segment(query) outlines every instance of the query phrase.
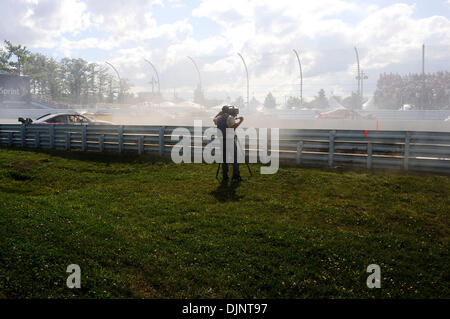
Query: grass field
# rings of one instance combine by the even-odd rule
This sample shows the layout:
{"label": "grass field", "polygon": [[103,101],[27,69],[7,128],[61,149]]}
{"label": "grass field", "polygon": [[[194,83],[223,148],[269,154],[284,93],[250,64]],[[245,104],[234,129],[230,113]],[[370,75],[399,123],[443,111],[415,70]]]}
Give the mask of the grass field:
{"label": "grass field", "polygon": [[[450,177],[444,176],[385,172],[347,171],[285,167],[274,175],[254,174],[253,178],[238,185],[221,185],[214,179],[216,166],[199,164],[175,164],[146,157],[54,152],[50,153],[0,149],[0,298],[42,297],[87,298],[134,297],[157,298],[387,298],[450,298],[449,270]],[[82,289],[68,289],[66,285],[68,264],[80,264],[82,276]],[[381,289],[368,289],[366,285],[366,266],[377,263],[381,268]]]}

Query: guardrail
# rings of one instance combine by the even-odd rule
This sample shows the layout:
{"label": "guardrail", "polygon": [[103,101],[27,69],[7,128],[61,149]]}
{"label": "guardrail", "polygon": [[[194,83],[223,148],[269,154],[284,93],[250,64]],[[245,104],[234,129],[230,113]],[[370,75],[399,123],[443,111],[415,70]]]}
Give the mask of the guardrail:
{"label": "guardrail", "polygon": [[[450,173],[450,132],[371,131],[355,130],[319,130],[279,129],[279,155],[280,161],[300,165],[333,166],[400,169],[418,171],[438,172],[446,174]],[[94,126],[78,125],[26,125],[2,124],[0,128],[0,146],[9,147],[23,147],[51,149],[108,152],[135,152],[139,154],[153,154],[161,156],[169,156],[173,147],[177,142],[171,141],[171,133],[177,127],[171,126],[103,125]],[[201,136],[194,137],[194,127],[186,127],[193,136],[191,147],[195,152],[194,139]],[[245,144],[246,156],[249,151],[249,138]],[[202,147],[209,143],[202,135]],[[203,127],[203,133],[207,127]]]}
{"label": "guardrail", "polygon": [[381,120],[437,120],[442,121],[450,117],[450,110],[407,110],[403,111],[399,110],[393,110],[377,109],[375,110],[358,110],[358,113],[365,115],[373,115],[376,119]]}

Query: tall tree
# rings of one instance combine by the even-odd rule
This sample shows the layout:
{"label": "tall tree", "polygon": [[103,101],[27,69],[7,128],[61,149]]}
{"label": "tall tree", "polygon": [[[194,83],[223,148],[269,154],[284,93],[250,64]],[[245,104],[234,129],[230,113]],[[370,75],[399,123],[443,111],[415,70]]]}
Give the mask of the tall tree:
{"label": "tall tree", "polygon": [[107,101],[111,103],[116,101],[122,102],[126,100],[132,100],[133,96],[129,92],[132,85],[128,79],[123,78],[119,85],[105,67],[97,65],[96,63],[90,63],[82,59],[75,59],[65,58],[57,60],[38,53],[31,53],[24,46],[18,45],[13,45],[10,41],[5,41],[4,47],[0,49],[0,72],[9,74],[24,75],[30,78],[31,93],[36,96],[56,101],[62,101],[70,103],[83,104],[102,102]]}
{"label": "tall tree", "polygon": [[264,107],[270,109],[272,109],[276,107],[276,100],[270,91],[267,96],[265,98],[264,103]]}
{"label": "tall tree", "polygon": [[110,75],[109,74],[107,68],[104,66],[99,66],[98,68],[97,81],[97,100],[100,102],[104,102],[106,98],[106,94],[108,91],[109,82],[112,80]]}
{"label": "tall tree", "polygon": [[3,48],[0,48],[0,71],[5,73],[9,73],[10,72],[10,68],[9,61],[12,55],[10,52]]}
{"label": "tall tree", "polygon": [[6,71],[11,74],[22,75],[23,67],[26,61],[30,54],[30,52],[25,46],[19,45],[13,45],[10,41],[6,40],[4,41],[6,48],[7,54],[2,57],[7,59],[7,65],[8,67]]}
{"label": "tall tree", "polygon": [[317,96],[315,98],[312,102],[312,106],[319,108],[327,108],[329,105],[328,100],[326,97],[324,89],[320,89]]}
{"label": "tall tree", "polygon": [[287,107],[292,108],[300,107],[301,106],[301,102],[300,98],[295,97],[291,96],[290,96],[287,101],[286,104]]}

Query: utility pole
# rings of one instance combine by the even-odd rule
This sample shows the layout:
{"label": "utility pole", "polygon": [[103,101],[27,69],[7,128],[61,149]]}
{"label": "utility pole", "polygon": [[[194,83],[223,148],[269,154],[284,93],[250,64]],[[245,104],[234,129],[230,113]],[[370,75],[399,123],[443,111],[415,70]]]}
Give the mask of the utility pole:
{"label": "utility pole", "polygon": [[302,99],[303,81],[302,68],[301,63],[298,52],[294,49],[293,50],[295,54],[299,65],[300,79],[300,105],[302,105]]}
{"label": "utility pole", "polygon": [[243,57],[240,53],[237,53],[242,60],[243,63],[245,68],[247,81],[247,110],[249,110],[249,78],[247,66]]}

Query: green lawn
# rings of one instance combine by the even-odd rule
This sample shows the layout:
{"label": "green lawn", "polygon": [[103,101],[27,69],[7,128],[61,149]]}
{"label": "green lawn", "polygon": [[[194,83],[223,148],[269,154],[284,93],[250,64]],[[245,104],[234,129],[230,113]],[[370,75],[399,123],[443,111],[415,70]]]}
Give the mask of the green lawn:
{"label": "green lawn", "polygon": [[[221,186],[215,179],[216,166],[199,164],[176,164],[145,157],[55,152],[51,153],[0,149],[0,298],[71,297],[226,298],[450,298],[449,281],[449,236],[450,178],[446,176],[360,171],[335,171],[323,169],[285,167],[274,175],[254,174],[253,178],[235,186]],[[382,289],[368,289],[366,285],[366,267],[373,263],[381,266]],[[82,274],[82,289],[68,289],[66,285],[68,264],[79,264]],[[247,172],[244,166],[242,171],[245,178]]]}

